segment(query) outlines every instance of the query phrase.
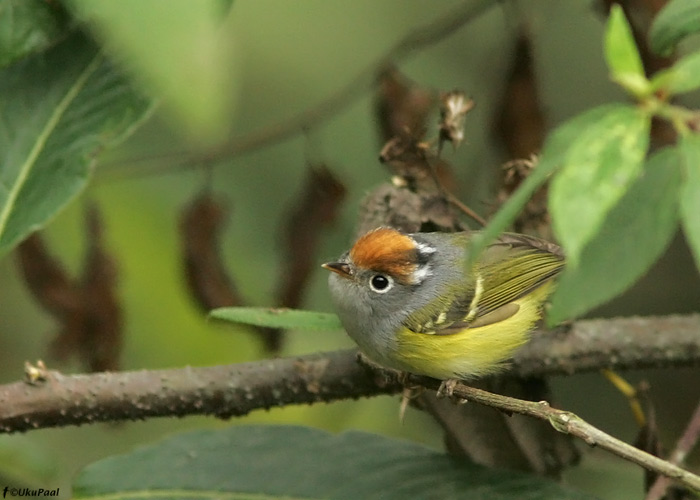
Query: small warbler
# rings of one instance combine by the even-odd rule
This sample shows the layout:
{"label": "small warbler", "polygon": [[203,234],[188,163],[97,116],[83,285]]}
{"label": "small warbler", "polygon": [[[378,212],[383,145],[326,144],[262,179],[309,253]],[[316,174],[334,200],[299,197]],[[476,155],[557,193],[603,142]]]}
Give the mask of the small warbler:
{"label": "small warbler", "polygon": [[343,326],[368,358],[386,367],[445,380],[470,379],[499,371],[518,348],[528,341],[530,332],[541,317],[543,304],[553,289],[553,280],[563,268],[564,258],[558,246],[534,237],[507,233],[487,247],[471,271],[465,267],[470,233],[425,233],[405,234],[394,229],[383,227],[371,231],[359,238],[350,250],[336,261],[322,265],[332,272],[329,278],[330,293]]}

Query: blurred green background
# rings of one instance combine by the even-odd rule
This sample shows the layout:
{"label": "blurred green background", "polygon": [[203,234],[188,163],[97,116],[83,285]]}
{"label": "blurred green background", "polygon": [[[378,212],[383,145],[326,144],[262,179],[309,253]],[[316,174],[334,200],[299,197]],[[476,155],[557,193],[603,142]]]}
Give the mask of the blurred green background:
{"label": "blurred green background", "polygon": [[[45,234],[52,252],[77,273],[83,254],[83,210],[87,201],[96,201],[102,211],[108,248],[119,261],[119,293],[126,317],[123,370],[222,364],[265,358],[259,340],[247,329],[208,323],[191,300],[184,286],[177,229],[179,210],[207,185],[207,173],[173,168],[153,176],[138,173],[150,164],[133,159],[199,147],[203,139],[194,137],[165,103],[164,107],[122,147],[103,156],[88,191],[50,224]],[[621,92],[609,81],[601,52],[603,17],[587,2],[541,1],[493,8],[443,41],[421,49],[397,64],[400,70],[420,84],[441,90],[462,89],[476,101],[476,108],[468,115],[464,145],[456,153],[447,152],[460,181],[460,198],[483,214],[493,196],[493,176],[506,157],[492,133],[494,118],[503,95],[515,37],[523,21],[532,35],[540,99],[550,127],[592,106],[622,98]],[[384,54],[398,39],[459,3],[454,1],[433,2],[398,0],[345,2],[310,0],[301,3],[278,0],[235,1],[222,29],[230,30],[231,78],[230,135],[241,136],[292,117],[336,92]],[[233,210],[222,243],[226,263],[241,292],[252,305],[271,305],[281,263],[280,229],[301,188],[308,160],[325,162],[350,190],[338,225],[326,234],[316,256],[319,264],[345,250],[352,239],[358,203],[367,192],[389,177],[377,160],[380,144],[369,92],[304,134],[233,158],[214,167],[211,177],[213,192],[226,198]],[[224,422],[209,418],[163,419],[142,422],[35,431],[24,435],[0,436],[0,477],[67,490],[72,477],[87,463],[185,429],[265,422],[311,425],[335,431],[361,428],[441,447],[441,433],[425,414],[410,409],[403,424],[398,421],[398,396],[278,409]],[[48,344],[56,333],[53,321],[30,297],[18,274],[13,255],[0,262],[0,383],[21,379],[24,360],[45,359],[50,368],[78,372],[78,365],[59,365],[46,357]],[[680,236],[668,254],[636,289],[593,315],[650,314],[699,311],[698,275]],[[553,379],[556,403],[629,442],[638,432],[623,397],[596,374]],[[650,379],[663,439],[671,446],[700,395],[700,373],[696,368],[624,374],[633,382]],[[566,474],[566,481],[609,500],[641,496],[641,470],[600,452],[585,449],[583,464]],[[284,356],[352,346],[345,333],[289,332],[283,352]],[[305,308],[329,311],[324,272],[319,267],[308,290]],[[695,94],[685,104],[699,103]],[[160,159],[151,165],[168,168]]]}

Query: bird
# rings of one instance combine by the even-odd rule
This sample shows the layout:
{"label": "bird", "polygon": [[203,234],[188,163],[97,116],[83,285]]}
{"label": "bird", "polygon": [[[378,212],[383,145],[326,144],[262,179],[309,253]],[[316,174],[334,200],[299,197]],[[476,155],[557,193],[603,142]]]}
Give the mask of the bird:
{"label": "bird", "polygon": [[441,233],[435,232],[405,233],[391,227],[379,227],[364,234],[339,258],[322,266],[329,271],[329,292],[342,325],[368,359],[387,368],[443,380],[470,380],[502,371],[517,350],[529,340],[531,331],[542,315],[542,307],[554,289],[555,279],[564,268],[565,260],[562,250],[553,243],[524,234],[505,233],[487,247],[472,266],[466,267],[470,241],[476,232]]}

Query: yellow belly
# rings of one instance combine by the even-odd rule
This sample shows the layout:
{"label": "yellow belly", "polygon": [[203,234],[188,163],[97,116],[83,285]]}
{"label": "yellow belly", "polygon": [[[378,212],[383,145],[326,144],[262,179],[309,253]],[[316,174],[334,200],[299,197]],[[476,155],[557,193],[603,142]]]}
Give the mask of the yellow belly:
{"label": "yellow belly", "polygon": [[518,312],[505,320],[481,327],[467,328],[454,334],[440,335],[417,333],[405,328],[398,333],[397,352],[392,356],[398,366],[407,371],[440,379],[456,378],[461,379],[475,378],[496,372],[504,368],[504,362],[513,356],[516,350],[529,340],[529,333],[541,316],[541,306],[553,289],[550,281],[513,303],[520,305]]}

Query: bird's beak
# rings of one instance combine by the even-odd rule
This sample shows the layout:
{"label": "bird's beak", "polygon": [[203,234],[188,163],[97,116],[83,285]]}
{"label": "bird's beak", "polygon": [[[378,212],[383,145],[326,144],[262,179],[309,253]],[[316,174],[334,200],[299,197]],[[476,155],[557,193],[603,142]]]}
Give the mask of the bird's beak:
{"label": "bird's beak", "polygon": [[322,264],[322,267],[343,277],[349,279],[352,277],[352,269],[348,263],[342,262],[332,262],[328,263]]}

